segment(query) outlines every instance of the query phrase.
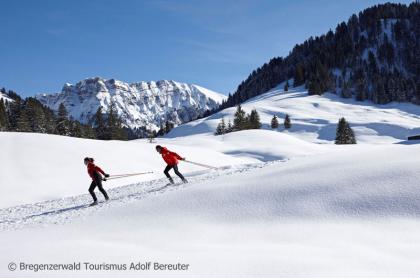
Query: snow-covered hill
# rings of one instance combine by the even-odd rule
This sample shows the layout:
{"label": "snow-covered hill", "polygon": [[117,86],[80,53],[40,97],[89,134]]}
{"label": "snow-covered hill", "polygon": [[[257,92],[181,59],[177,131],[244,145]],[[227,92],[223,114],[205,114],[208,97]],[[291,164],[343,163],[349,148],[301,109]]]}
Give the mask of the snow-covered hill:
{"label": "snow-covered hill", "polygon": [[[418,162],[420,146],[404,140],[406,135],[418,130],[420,118],[417,106],[397,103],[381,106],[341,99],[334,95],[308,96],[301,87],[286,93],[277,88],[242,105],[247,111],[256,108],[260,113],[264,128],[230,133],[222,136],[213,136],[214,129],[221,118],[232,119],[235,108],[226,109],[207,118],[180,125],[164,138],[157,138],[154,145],[143,139],[125,142],[88,140],[53,135],[0,132],[0,143],[2,147],[0,185],[0,266],[12,263],[65,263],[82,262],[82,271],[14,271],[13,277],[102,277],[202,277],[418,277],[420,213],[420,198]],[[154,174],[104,182],[111,200],[94,207],[86,207],[91,199],[87,192],[90,181],[82,161],[84,156],[91,156],[110,174],[150,171]],[[180,161],[179,167],[190,183],[168,186],[163,171],[165,164],[154,148],[156,143],[166,146],[190,160],[219,167],[214,171]],[[191,265],[188,271],[126,271],[84,270],[83,262],[89,262],[99,268],[106,264],[127,264],[140,262],[182,263]],[[347,118],[355,130],[359,141],[358,145],[336,145],[332,143],[338,118],[343,116]],[[273,113],[283,118],[286,113],[292,117],[292,130],[271,130],[268,125]],[[0,277],[12,277],[6,267],[0,269]]]}
{"label": "snow-covered hill", "polygon": [[[305,156],[291,156],[289,160],[221,168],[216,171],[192,171],[187,174],[190,184],[166,187],[164,178],[140,182],[108,189],[112,201],[93,207],[86,207],[90,197],[86,194],[0,209],[0,245],[2,249],[0,264],[5,266],[11,263],[82,263],[82,271],[14,271],[13,277],[85,277],[139,277],[188,277],[373,277],[414,277],[418,276],[420,215],[418,182],[420,178],[417,163],[420,152],[420,146],[399,144],[374,146],[363,144],[350,146],[323,145],[329,152],[317,153],[307,149]],[[139,261],[166,264],[190,264],[189,271],[127,271],[85,270],[83,263],[87,262],[98,268],[102,265],[139,263]],[[227,157],[214,156],[202,152],[210,147],[209,142],[201,148],[171,146],[208,163],[228,164]],[[61,187],[60,181],[82,173],[83,165],[80,165],[80,173],[72,173],[73,166],[49,162],[50,176],[57,178],[51,183]],[[280,144],[274,144],[270,141],[259,141],[248,147],[248,151],[263,147],[267,148],[283,144],[283,149],[300,149],[299,141],[279,140]],[[122,142],[128,150],[140,149],[146,153],[138,152],[139,162],[146,157],[152,168],[159,165],[148,152],[150,145]],[[112,152],[107,155],[118,159],[106,165],[109,169],[133,167],[131,157],[125,165],[118,158],[118,152]],[[28,180],[26,193],[45,191],[45,186],[36,186]],[[276,132],[258,130],[238,136],[235,140],[251,141],[250,134]],[[35,172],[43,161],[31,155]],[[1,277],[11,277],[9,270],[4,266],[0,271]],[[90,145],[91,151],[101,153],[99,145]],[[112,159],[98,155],[98,162]],[[59,136],[49,144],[60,144]],[[10,194],[2,191],[1,198],[6,199]],[[54,153],[54,149],[48,148],[45,153]],[[181,164],[180,169],[184,172],[186,164]],[[18,144],[26,149],[23,141]]]}
{"label": "snow-covered hill", "polygon": [[97,77],[83,80],[74,85],[70,84],[65,84],[61,92],[54,94],[40,94],[36,96],[42,103],[54,110],[58,110],[59,105],[63,103],[68,111],[70,116],[84,123],[88,123],[92,122],[92,117],[101,105],[106,112],[111,101],[115,103],[117,111],[123,121],[123,125],[133,129],[140,128],[152,129],[156,130],[167,120],[177,124],[188,122],[196,119],[208,110],[216,109],[226,96],[196,85],[164,80],[155,82],[141,82],[128,84],[124,82],[113,79],[104,79]]}
{"label": "snow-covered hill", "polygon": [[[368,101],[361,102],[351,99],[344,99],[332,93],[326,93],[321,96],[309,96],[306,90],[302,87],[290,88],[288,92],[283,92],[284,84],[280,84],[277,88],[249,100],[242,104],[242,108],[248,112],[255,108],[260,114],[263,129],[271,130],[270,123],[273,115],[278,116],[281,125],[287,113],[291,117],[292,128],[286,132],[291,135],[309,142],[320,143],[332,143],[335,138],[336,126],[340,117],[345,117],[350,123],[360,143],[393,143],[407,139],[407,136],[420,133],[420,106],[409,103],[399,103],[395,102],[384,105],[378,105]],[[213,134],[222,116],[226,122],[233,121],[236,108],[232,107],[221,111],[206,118],[184,124],[174,129],[166,137],[171,138],[201,134]],[[283,126],[277,130],[285,133]]]}

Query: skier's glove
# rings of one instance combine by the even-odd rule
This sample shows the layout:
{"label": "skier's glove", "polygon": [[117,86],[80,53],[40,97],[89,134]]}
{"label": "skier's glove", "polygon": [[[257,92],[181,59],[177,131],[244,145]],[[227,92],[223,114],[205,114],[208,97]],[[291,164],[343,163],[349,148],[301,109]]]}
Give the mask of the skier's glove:
{"label": "skier's glove", "polygon": [[105,174],[103,175],[107,178],[111,176],[109,174]]}
{"label": "skier's glove", "polygon": [[184,161],[187,159],[185,157],[181,159]]}

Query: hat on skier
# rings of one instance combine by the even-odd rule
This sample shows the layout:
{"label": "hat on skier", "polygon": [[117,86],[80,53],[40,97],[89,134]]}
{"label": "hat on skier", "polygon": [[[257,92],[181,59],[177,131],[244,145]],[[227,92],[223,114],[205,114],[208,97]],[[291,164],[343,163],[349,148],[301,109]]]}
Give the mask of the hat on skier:
{"label": "hat on skier", "polygon": [[85,157],[84,160],[84,162],[92,162],[95,160],[93,158]]}
{"label": "hat on skier", "polygon": [[156,148],[156,150],[162,149],[162,146],[160,145],[158,145],[154,148]]}

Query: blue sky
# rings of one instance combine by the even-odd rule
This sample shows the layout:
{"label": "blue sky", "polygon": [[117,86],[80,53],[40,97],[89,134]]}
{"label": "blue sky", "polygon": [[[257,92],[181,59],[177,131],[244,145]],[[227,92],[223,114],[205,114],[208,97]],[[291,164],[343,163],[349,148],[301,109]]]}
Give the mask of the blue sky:
{"label": "blue sky", "polygon": [[[301,43],[310,36],[319,35],[335,28],[338,23],[365,8],[385,1],[362,0],[340,1],[335,0],[299,1],[266,0],[242,1],[179,1],[161,0],[151,1],[129,0],[120,1],[98,0],[83,1],[79,0],[0,0],[0,85],[26,96],[42,92],[59,92],[65,82],[75,83],[84,78],[98,76],[130,82],[168,79],[197,84],[222,93],[234,92],[237,86],[254,69],[276,56],[286,56],[296,43]],[[411,1],[397,1],[404,4]]]}

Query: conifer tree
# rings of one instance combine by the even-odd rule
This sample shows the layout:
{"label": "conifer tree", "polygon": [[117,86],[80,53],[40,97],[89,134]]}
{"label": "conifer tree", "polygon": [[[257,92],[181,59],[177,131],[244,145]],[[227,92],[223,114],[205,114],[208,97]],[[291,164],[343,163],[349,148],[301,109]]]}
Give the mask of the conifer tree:
{"label": "conifer tree", "polygon": [[321,95],[322,93],[321,87],[319,82],[318,80],[314,80],[309,82],[308,91],[309,95]]}
{"label": "conifer tree", "polygon": [[56,130],[57,134],[66,136],[70,135],[70,127],[68,118],[68,114],[66,109],[63,103],[62,102],[59,106],[58,112],[57,115],[57,119]]}
{"label": "conifer tree", "polygon": [[290,129],[292,125],[291,122],[290,118],[288,114],[286,114],[285,117],[284,121],[284,125],[285,129]]}
{"label": "conifer tree", "polygon": [[69,132],[70,136],[74,137],[83,138],[83,136],[82,125],[77,121],[70,121],[69,124]]}
{"label": "conifer tree", "polygon": [[105,140],[109,140],[109,138],[107,132],[107,128],[104,120],[102,111],[102,107],[100,106],[95,114],[94,120],[95,124],[95,137],[98,139]]}
{"label": "conifer tree", "polygon": [[31,132],[32,130],[30,124],[30,120],[25,109],[23,109],[20,113],[18,118],[17,119],[17,124],[16,131],[21,132]]}
{"label": "conifer tree", "polygon": [[32,132],[45,133],[47,132],[47,123],[42,104],[37,100],[34,98],[29,97],[25,100],[24,104],[24,108],[23,108],[25,112],[29,122],[30,128]]}
{"label": "conifer tree", "polygon": [[165,133],[165,128],[163,124],[161,122],[160,127],[157,133],[157,136],[163,136]]}
{"label": "conifer tree", "polygon": [[344,117],[339,120],[337,127],[335,142],[335,144],[356,144],[356,139],[353,131],[347,122]]}
{"label": "conifer tree", "polygon": [[250,114],[249,116],[249,120],[248,124],[250,129],[260,129],[261,127],[260,117],[256,109],[253,109]]}
{"label": "conifer tree", "polygon": [[8,104],[9,108],[7,112],[8,112],[9,126],[9,130],[12,131],[18,131],[18,121],[20,117],[20,115],[22,111],[21,99],[19,98]]}
{"label": "conifer tree", "polygon": [[232,132],[233,130],[233,126],[231,120],[229,119],[226,129],[226,133]]}
{"label": "conifer tree", "polygon": [[88,125],[82,125],[82,138],[93,139],[99,139],[96,136],[95,130],[92,127]]}
{"label": "conifer tree", "polygon": [[224,118],[222,116],[222,118],[218,125],[216,129],[215,135],[222,135],[226,133],[226,126]]}
{"label": "conifer tree", "polygon": [[155,143],[155,139],[157,135],[156,131],[155,130],[151,130],[150,132],[149,130],[149,137],[148,135],[149,141],[149,143]]}
{"label": "conifer tree", "polygon": [[238,104],[237,109],[234,115],[234,121],[233,126],[236,131],[242,130],[246,128],[247,124],[247,120],[245,111],[242,108],[240,104],[239,106]]}
{"label": "conifer tree", "polygon": [[174,123],[170,122],[171,121],[166,121],[165,126],[165,134],[169,133],[174,127]]}
{"label": "conifer tree", "polygon": [[9,127],[8,121],[8,117],[5,104],[3,99],[0,99],[0,131],[4,131],[8,130],[8,125]]}
{"label": "conifer tree", "polygon": [[276,129],[280,126],[279,125],[278,119],[276,115],[274,115],[271,121],[271,127],[272,129]]}
{"label": "conifer tree", "polygon": [[304,73],[304,66],[303,68],[302,64],[297,64],[295,68],[294,81],[293,87],[295,87],[299,86],[303,84],[305,80]]}
{"label": "conifer tree", "polygon": [[111,100],[111,101],[108,108],[107,119],[106,131],[107,135],[106,137],[110,140],[126,140],[127,136],[126,132],[122,126],[122,124],[119,116],[118,115],[116,107],[115,102]]}
{"label": "conifer tree", "polygon": [[289,85],[289,81],[287,79],[284,87],[284,91],[287,92],[288,92]]}

